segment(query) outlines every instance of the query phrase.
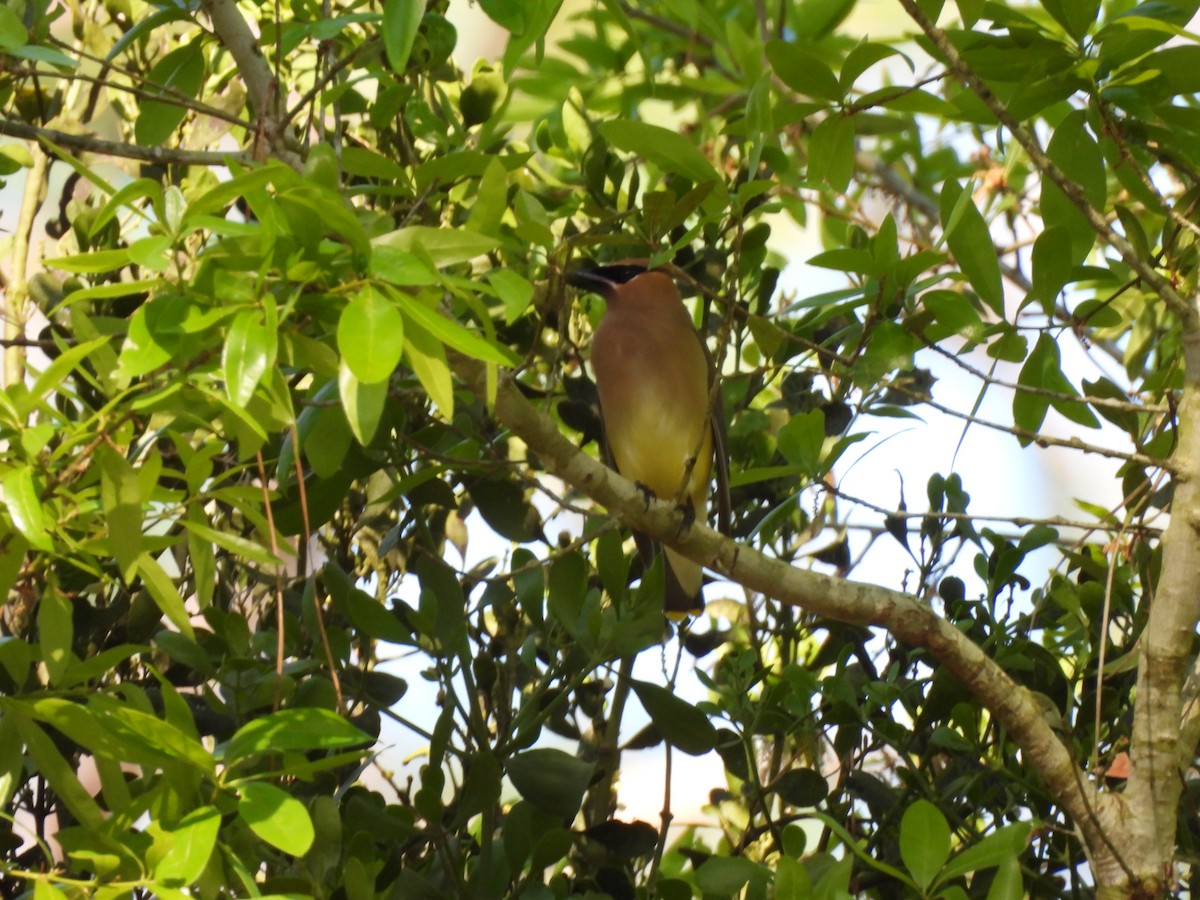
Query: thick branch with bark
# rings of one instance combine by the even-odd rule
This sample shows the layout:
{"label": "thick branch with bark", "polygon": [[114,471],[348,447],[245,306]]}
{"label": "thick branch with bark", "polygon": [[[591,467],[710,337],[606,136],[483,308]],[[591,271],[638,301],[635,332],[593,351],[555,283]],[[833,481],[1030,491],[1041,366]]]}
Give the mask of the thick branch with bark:
{"label": "thick branch with bark", "polygon": [[246,87],[248,100],[257,118],[260,133],[266,146],[256,148],[262,156],[272,155],[296,167],[301,160],[295,150],[296,140],[291,136],[286,114],[282,85],[278,84],[251,28],[237,7],[235,0],[202,0],[201,4],[219,38],[232,57]]}
{"label": "thick branch with bark", "polygon": [[1147,624],[1141,638],[1131,752],[1131,771],[1126,794],[1134,821],[1154,824],[1153,833],[1143,827],[1131,831],[1145,841],[1145,847],[1130,847],[1131,858],[1158,858],[1163,878],[1168,878],[1173,852],[1180,792],[1183,783],[1181,767],[1189,764],[1196,747],[1184,744],[1183,685],[1193,657],[1200,603],[1196,582],[1200,576],[1200,426],[1200,333],[1192,332],[1184,336],[1185,386],[1179,406],[1172,517],[1162,540],[1163,564],[1157,588],[1151,596]]}
{"label": "thick branch with bark", "polygon": [[[641,489],[580,450],[559,432],[554,422],[525,399],[508,378],[501,378],[493,412],[497,420],[522,439],[547,470],[596,501],[627,526],[649,535],[740,585],[821,616],[852,624],[883,627],[902,641],[928,650],[936,661],[954,674],[1020,745],[1025,763],[1045,782],[1094,850],[1107,846],[1103,832],[1122,816],[1122,798],[1095,790],[1073,760],[1071,753],[1045,720],[1042,708],[1029,691],[1015,682],[960,631],[916,597],[893,590],[801,570],[730,539],[697,522],[680,535],[680,514],[671,504],[655,501],[648,506]],[[458,357],[453,364],[456,372],[481,400],[488,396],[484,366]]]}

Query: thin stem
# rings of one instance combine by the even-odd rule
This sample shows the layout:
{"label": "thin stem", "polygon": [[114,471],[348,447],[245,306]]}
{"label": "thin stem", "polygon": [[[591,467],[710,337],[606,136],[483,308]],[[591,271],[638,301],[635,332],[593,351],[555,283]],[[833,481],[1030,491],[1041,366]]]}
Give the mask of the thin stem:
{"label": "thin stem", "polygon": [[4,335],[9,344],[5,347],[4,384],[10,387],[23,382],[25,359],[24,347],[15,342],[24,336],[27,289],[27,267],[34,221],[44,192],[48,165],[47,156],[39,147],[35,146],[31,148],[33,163],[26,176],[21,207],[13,239],[12,270],[4,313],[5,322]]}

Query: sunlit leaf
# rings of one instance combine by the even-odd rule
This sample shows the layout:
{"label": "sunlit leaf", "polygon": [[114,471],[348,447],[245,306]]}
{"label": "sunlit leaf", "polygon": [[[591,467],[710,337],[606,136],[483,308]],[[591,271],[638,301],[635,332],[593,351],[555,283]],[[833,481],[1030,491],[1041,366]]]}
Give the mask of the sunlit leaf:
{"label": "sunlit leaf", "polygon": [[307,809],[302,803],[280,788],[261,782],[248,782],[239,787],[238,814],[258,837],[275,847],[294,856],[301,856],[309,850],[315,837],[313,825]]}
{"label": "sunlit leaf", "polygon": [[388,378],[399,364],[403,350],[404,326],[403,318],[392,302],[372,287],[367,287],[357,293],[343,311],[339,319],[337,333],[338,347],[344,362],[361,384],[374,384]]}

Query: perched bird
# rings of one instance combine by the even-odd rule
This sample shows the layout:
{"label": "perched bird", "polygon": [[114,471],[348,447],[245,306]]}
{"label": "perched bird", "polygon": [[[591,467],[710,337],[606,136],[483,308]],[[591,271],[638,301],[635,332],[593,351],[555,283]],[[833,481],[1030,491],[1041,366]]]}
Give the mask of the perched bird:
{"label": "perched bird", "polygon": [[[670,502],[681,496],[687,522],[695,515],[706,520],[711,479],[715,463],[718,491],[718,529],[728,532],[730,510],[725,426],[720,392],[712,390],[717,375],[709,350],[695,328],[672,278],[663,270],[649,269],[640,261],[625,261],[570,273],[568,283],[603,297],[607,308],[592,340],[591,363],[597,385],[608,461],[617,471],[660,499]],[[666,547],[664,612],[674,620],[703,611],[702,566]],[[648,539],[635,534],[644,561],[649,562],[654,547]]]}

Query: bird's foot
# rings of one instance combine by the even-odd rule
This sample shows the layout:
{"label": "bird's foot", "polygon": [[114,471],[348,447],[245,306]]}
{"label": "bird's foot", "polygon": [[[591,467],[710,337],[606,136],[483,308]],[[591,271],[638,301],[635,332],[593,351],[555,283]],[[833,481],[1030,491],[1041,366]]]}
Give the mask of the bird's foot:
{"label": "bird's foot", "polygon": [[657,497],[654,491],[644,484],[640,482],[635,482],[635,485],[642,494],[645,502],[645,506],[648,511],[651,501]]}
{"label": "bird's foot", "polygon": [[681,521],[677,532],[677,536],[681,535],[696,521],[696,513],[695,508],[690,498],[678,505],[677,508],[681,515]]}

